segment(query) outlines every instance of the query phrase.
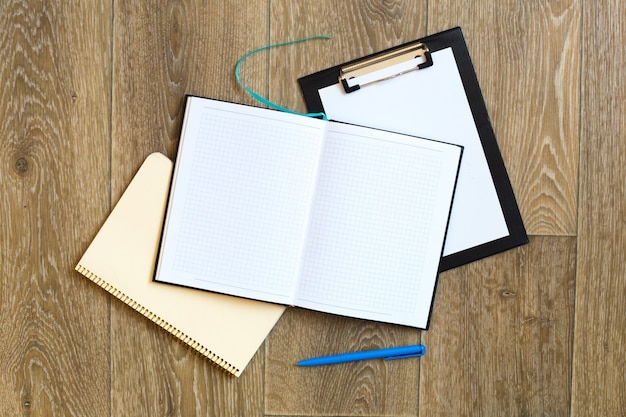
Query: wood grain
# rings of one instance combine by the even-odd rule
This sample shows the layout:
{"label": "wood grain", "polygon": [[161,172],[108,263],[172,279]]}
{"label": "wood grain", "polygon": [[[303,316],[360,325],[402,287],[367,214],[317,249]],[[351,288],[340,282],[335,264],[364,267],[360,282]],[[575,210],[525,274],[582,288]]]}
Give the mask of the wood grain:
{"label": "wood grain", "polygon": [[[209,3],[200,0],[166,1],[150,4],[135,1],[115,2],[115,22],[112,131],[113,135],[113,201],[117,201],[148,153],[158,151],[174,158],[181,126],[185,94],[202,96],[241,103],[255,104],[254,100],[238,85],[234,76],[235,64],[245,53],[267,42],[267,3],[256,1],[244,6],[235,0],[222,0]],[[242,78],[251,89],[267,94],[267,62],[260,60],[250,60],[242,67]]]}
{"label": "wood grain", "polygon": [[493,2],[488,0],[470,1],[445,0],[429,3],[429,32],[435,32],[455,26],[462,26],[492,122],[518,201],[527,230],[531,234],[554,235],[576,235],[578,138],[579,123],[580,45],[581,0],[558,1],[536,0]]}
{"label": "wood grain", "polygon": [[626,33],[623,17],[626,13],[626,5],[619,1],[603,1],[594,3],[585,3],[583,49],[593,53],[583,58],[582,73],[582,116],[580,169],[579,232],[579,260],[577,270],[576,303],[572,416],[601,415],[626,416],[626,311],[626,141],[626,92],[625,57]]}
{"label": "wood grain", "polygon": [[[77,2],[12,0],[0,4],[0,303],[0,416],[209,415],[317,415],[474,416],[479,415],[626,416],[626,303],[626,167],[625,5],[618,0],[460,1],[287,1],[190,0]],[[146,156],[156,150],[175,156],[185,93],[260,105],[242,91],[233,76],[234,64],[245,52],[266,44],[318,34],[333,35],[333,39],[289,46],[256,55],[243,64],[242,78],[252,89],[291,109],[305,110],[296,79],[317,70],[457,25],[462,26],[476,70],[531,240],[529,245],[442,274],[438,287],[431,328],[426,332],[290,308],[240,378],[226,375],[73,271],[74,265]],[[292,366],[297,359],[343,351],[422,342],[429,347],[425,358],[391,362],[366,362],[304,370]]]}
{"label": "wood grain", "polygon": [[419,343],[420,332],[414,329],[334,316],[300,309],[288,309],[267,340],[267,357],[265,387],[266,414],[274,415],[416,415],[417,407],[418,359],[403,361],[368,361],[310,368],[298,368],[295,364],[298,360],[337,353],[413,344]]}
{"label": "wood grain", "polygon": [[111,24],[109,2],[71,5],[63,2],[15,1],[4,2],[0,9],[0,136],[4,140],[0,150],[0,219],[1,223],[0,302],[0,387],[0,414],[5,416],[24,415],[98,416],[109,413],[108,354],[108,300],[93,286],[74,272],[73,267],[87,244],[92,230],[96,230],[108,207],[107,193],[110,95]]}
{"label": "wood grain", "polygon": [[177,341],[138,314],[126,314],[129,309],[121,303],[116,302],[112,307],[113,324],[115,334],[112,339],[113,358],[112,363],[112,390],[113,396],[112,415],[149,415],[178,416],[201,415],[205,416],[248,415],[260,415],[263,404],[263,355],[257,354],[240,377],[236,378],[219,369],[204,358]]}
{"label": "wood grain", "polygon": [[574,309],[576,237],[532,237],[529,245],[448,272],[441,275],[431,327],[422,337],[429,350],[421,362],[420,401],[420,415],[460,416],[491,415],[521,416],[534,415],[567,416],[569,408]]}
{"label": "wood grain", "polygon": [[298,78],[326,68],[412,40],[425,35],[426,21],[426,1],[397,0],[384,2],[352,0],[339,2],[327,0],[312,2],[297,2],[286,0],[273,0],[271,4],[270,18],[271,42],[275,43],[317,35],[333,36],[331,40],[318,40],[271,50],[269,88],[271,99],[287,108],[306,113],[306,108],[297,83]]}
{"label": "wood grain", "polygon": [[[112,202],[117,200],[147,155],[157,150],[173,158],[176,151],[182,120],[184,96],[190,94],[238,102],[252,102],[237,84],[233,72],[236,61],[248,51],[267,41],[267,2],[209,1],[192,0],[145,3],[135,1],[115,2],[115,35],[113,83],[112,148]],[[111,320],[112,336],[112,411],[114,415],[166,415],[170,416],[205,415],[261,415],[263,399],[263,356],[256,357],[240,378],[229,377],[125,306],[116,304],[112,306]],[[265,94],[267,89],[267,61],[246,62],[244,78],[250,87]]]}

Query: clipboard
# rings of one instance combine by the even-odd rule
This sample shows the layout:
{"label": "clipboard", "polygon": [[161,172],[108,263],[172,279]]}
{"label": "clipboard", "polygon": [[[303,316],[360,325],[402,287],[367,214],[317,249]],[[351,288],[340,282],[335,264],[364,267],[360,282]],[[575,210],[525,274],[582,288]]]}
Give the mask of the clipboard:
{"label": "clipboard", "polygon": [[303,77],[298,80],[309,112],[325,112],[329,119],[438,140],[465,146],[444,249],[439,271],[448,270],[527,243],[528,238],[502,156],[500,152],[462,31],[457,27]]}

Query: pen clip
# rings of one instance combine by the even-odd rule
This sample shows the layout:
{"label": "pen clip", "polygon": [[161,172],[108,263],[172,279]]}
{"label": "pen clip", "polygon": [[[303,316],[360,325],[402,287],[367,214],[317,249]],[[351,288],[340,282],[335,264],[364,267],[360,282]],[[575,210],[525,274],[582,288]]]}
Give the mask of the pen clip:
{"label": "pen clip", "polygon": [[427,352],[426,351],[425,347],[422,347],[420,351],[413,353],[409,354],[399,355],[389,356],[382,359],[386,360],[391,360],[408,358],[425,356],[423,355]]}

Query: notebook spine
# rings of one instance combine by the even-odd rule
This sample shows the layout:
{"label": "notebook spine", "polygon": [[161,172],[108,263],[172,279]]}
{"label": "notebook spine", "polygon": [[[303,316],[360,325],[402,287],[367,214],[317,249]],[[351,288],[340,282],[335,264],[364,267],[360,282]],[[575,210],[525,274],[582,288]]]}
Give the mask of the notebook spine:
{"label": "notebook spine", "polygon": [[106,291],[147,318],[158,326],[178,339],[196,352],[210,360],[221,369],[237,376],[241,373],[241,371],[178,329],[126,295],[96,275],[86,268],[79,264],[75,268],[75,270]]}

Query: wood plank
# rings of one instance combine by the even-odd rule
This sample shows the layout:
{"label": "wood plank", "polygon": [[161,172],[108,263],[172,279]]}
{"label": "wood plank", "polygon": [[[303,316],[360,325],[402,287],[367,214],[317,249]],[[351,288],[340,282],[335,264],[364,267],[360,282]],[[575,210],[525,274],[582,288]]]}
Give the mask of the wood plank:
{"label": "wood plank", "polygon": [[488,0],[470,1],[447,0],[429,3],[429,32],[436,32],[454,26],[462,27],[500,146],[527,229],[530,234],[555,235],[576,235],[578,139],[579,119],[579,89],[581,0],[572,0],[557,2],[546,0],[505,1],[493,2]]}
{"label": "wood plank", "polygon": [[[307,369],[299,369],[292,365],[297,359],[340,352],[418,343],[420,334],[417,330],[293,309],[285,314],[267,341],[265,413],[280,415],[415,415],[417,411],[418,360],[387,362],[373,361]],[[281,105],[302,112],[306,110],[297,82],[297,78],[339,63],[424,36],[426,19],[426,1],[363,2],[355,0],[343,2],[325,0],[316,2],[297,2],[282,0],[271,2],[270,22],[271,44],[314,35],[331,35],[333,40],[319,40],[272,50],[269,55],[271,69],[269,83],[270,98]]]}
{"label": "wood plank", "polygon": [[[253,102],[236,83],[233,73],[235,62],[248,51],[267,41],[267,2],[242,3],[235,0],[212,2],[190,0],[161,2],[157,5],[134,1],[115,3],[113,118],[112,179],[112,202],[117,200],[147,155],[157,150],[174,158],[181,126],[184,95],[191,94],[238,102]],[[239,379],[227,375],[122,304],[114,302],[111,315],[112,343],[112,415],[261,415],[262,401],[264,356],[258,354]],[[246,79],[249,86],[263,93],[267,92],[267,61],[246,63]]]}
{"label": "wood plank", "polygon": [[567,416],[570,402],[570,383],[573,335],[576,237],[532,237],[529,245],[441,274],[431,328],[423,337],[429,353],[421,360],[420,403],[420,416],[460,416],[493,415],[519,416],[536,415]]}
{"label": "wood plank", "polygon": [[620,0],[584,3],[583,50],[590,53],[583,58],[582,71],[582,117],[580,165],[579,232],[579,252],[577,273],[575,333],[572,408],[572,416],[603,415],[626,415],[626,320],[626,265],[624,261],[626,252],[626,144],[626,58],[625,54],[626,32],[623,18],[626,14],[626,4]]}
{"label": "wood plank", "polygon": [[108,167],[110,96],[110,2],[63,2],[13,1],[0,6],[0,134],[4,142],[0,149],[0,221],[2,225],[0,235],[0,329],[0,416],[31,415],[99,416],[109,414],[109,383],[108,300],[100,290],[74,272],[74,267],[109,207],[107,185]]}
{"label": "wood plank", "polygon": [[[184,97],[188,94],[247,104],[258,104],[237,83],[234,76],[234,67],[238,59],[247,52],[267,42],[267,4],[258,1],[245,6],[234,0],[223,0],[209,4],[200,0],[162,2],[157,6],[136,1],[115,3],[115,11],[113,117],[113,183],[112,200],[117,201],[148,153],[159,151],[173,159],[177,148],[182,121]],[[249,87],[263,94],[267,94],[267,62],[260,60],[246,62],[241,75]]]}

